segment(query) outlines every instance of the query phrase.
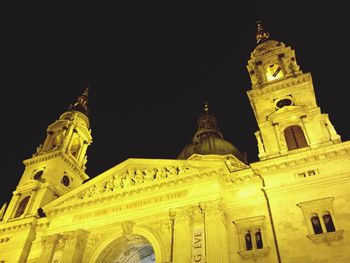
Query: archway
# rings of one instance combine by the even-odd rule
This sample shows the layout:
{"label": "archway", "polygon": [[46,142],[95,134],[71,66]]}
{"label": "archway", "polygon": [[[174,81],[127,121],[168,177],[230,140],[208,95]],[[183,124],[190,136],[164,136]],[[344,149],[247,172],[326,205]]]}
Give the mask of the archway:
{"label": "archway", "polygon": [[122,263],[155,263],[155,253],[153,248],[150,242],[144,237],[140,235],[135,234],[131,234],[116,239],[107,245],[100,254],[95,262]]}

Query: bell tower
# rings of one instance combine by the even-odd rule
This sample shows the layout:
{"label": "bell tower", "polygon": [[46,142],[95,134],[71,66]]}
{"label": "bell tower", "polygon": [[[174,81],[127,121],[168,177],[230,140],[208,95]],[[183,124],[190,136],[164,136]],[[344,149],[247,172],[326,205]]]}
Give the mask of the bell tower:
{"label": "bell tower", "polygon": [[37,149],[31,158],[23,161],[25,168],[23,174],[4,215],[3,221],[14,220],[31,216],[43,216],[40,208],[44,205],[72,190],[80,185],[89,178],[85,173],[87,157],[86,155],[87,147],[91,144],[92,140],[88,114],[88,87],[86,87],[82,95],[78,97],[77,101],[73,104],[54,122],[48,126],[46,138],[43,143]]}
{"label": "bell tower", "polygon": [[329,119],[327,114],[322,113],[317,104],[312,79],[310,73],[303,73],[297,62],[294,50],[287,46],[283,43],[270,39],[270,34],[263,27],[262,23],[258,20],[256,37],[257,41],[257,46],[251,54],[247,67],[251,81],[251,89],[247,93],[256,118],[259,129],[255,134],[257,139],[259,151],[259,156],[260,160],[268,159],[322,146],[341,142],[340,136],[336,132]]}

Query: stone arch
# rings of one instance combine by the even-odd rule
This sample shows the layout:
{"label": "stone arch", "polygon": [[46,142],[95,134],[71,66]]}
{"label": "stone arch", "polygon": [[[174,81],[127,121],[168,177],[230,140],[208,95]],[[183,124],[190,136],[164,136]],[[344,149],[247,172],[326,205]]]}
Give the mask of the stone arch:
{"label": "stone arch", "polygon": [[112,235],[103,242],[96,250],[93,254],[89,262],[94,263],[107,262],[106,259],[107,257],[118,259],[116,258],[121,257],[124,252],[129,249],[132,253],[131,245],[142,248],[147,252],[148,246],[152,248],[155,256],[156,262],[164,262],[164,251],[162,242],[160,238],[147,227],[134,226],[133,233],[126,235],[122,235],[121,231],[116,232],[115,235]]}

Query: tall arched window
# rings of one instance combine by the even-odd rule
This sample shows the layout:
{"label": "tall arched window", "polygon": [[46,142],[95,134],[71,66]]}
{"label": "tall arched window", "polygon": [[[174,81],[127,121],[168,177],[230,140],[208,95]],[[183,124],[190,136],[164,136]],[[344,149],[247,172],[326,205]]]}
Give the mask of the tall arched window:
{"label": "tall arched window", "polygon": [[327,232],[335,232],[335,227],[331,216],[329,212],[328,212],[322,216]]}
{"label": "tall arched window", "polygon": [[315,215],[311,217],[311,221],[313,229],[315,234],[319,234],[323,233],[322,227],[318,216],[316,215]]}
{"label": "tall arched window", "polygon": [[303,131],[300,126],[295,125],[287,127],[284,131],[284,134],[285,138],[288,148],[288,150],[292,150],[300,148],[307,147],[307,142],[304,134]]}
{"label": "tall arched window", "polygon": [[17,210],[14,216],[14,218],[20,217],[25,211],[26,208],[30,198],[30,196],[26,196],[28,197],[23,198],[20,202],[18,206]]}
{"label": "tall arched window", "polygon": [[78,138],[74,138],[72,143],[70,151],[72,155],[76,158],[78,157],[78,153],[79,153],[81,147],[80,142]]}
{"label": "tall arched window", "polygon": [[255,234],[256,245],[257,249],[259,249],[263,248],[263,243],[260,229],[259,228]]}
{"label": "tall arched window", "polygon": [[252,240],[251,236],[250,231],[247,231],[245,235],[245,238],[246,250],[252,250]]}

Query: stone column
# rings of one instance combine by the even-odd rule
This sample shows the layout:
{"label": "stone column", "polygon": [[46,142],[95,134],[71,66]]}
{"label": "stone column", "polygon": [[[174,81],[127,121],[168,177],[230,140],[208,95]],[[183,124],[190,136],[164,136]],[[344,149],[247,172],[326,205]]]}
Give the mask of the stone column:
{"label": "stone column", "polygon": [[56,245],[57,239],[58,239],[58,235],[56,234],[48,236],[46,236],[42,237],[42,246],[43,248],[40,257],[38,261],[40,263],[44,263],[51,262],[52,260],[52,259]]}
{"label": "stone column", "polygon": [[85,141],[84,141],[81,147],[78,158],[77,157],[78,163],[81,163],[82,162],[86,152],[88,145],[89,144]]}
{"label": "stone column", "polygon": [[187,206],[183,208],[175,209],[171,211],[171,215],[174,220],[173,239],[173,263],[191,263],[191,236],[190,232],[189,211]]}
{"label": "stone column", "polygon": [[63,236],[64,242],[65,242],[61,260],[60,262],[65,262],[70,263],[77,262],[81,262],[83,255],[86,243],[87,236],[87,232],[79,229],[79,230],[72,231],[67,233],[64,233]]}
{"label": "stone column", "polygon": [[225,214],[221,204],[217,201],[212,201],[201,204],[201,208],[203,209],[205,216],[205,235],[206,255],[207,263],[228,263],[228,255],[227,240],[225,222]]}

